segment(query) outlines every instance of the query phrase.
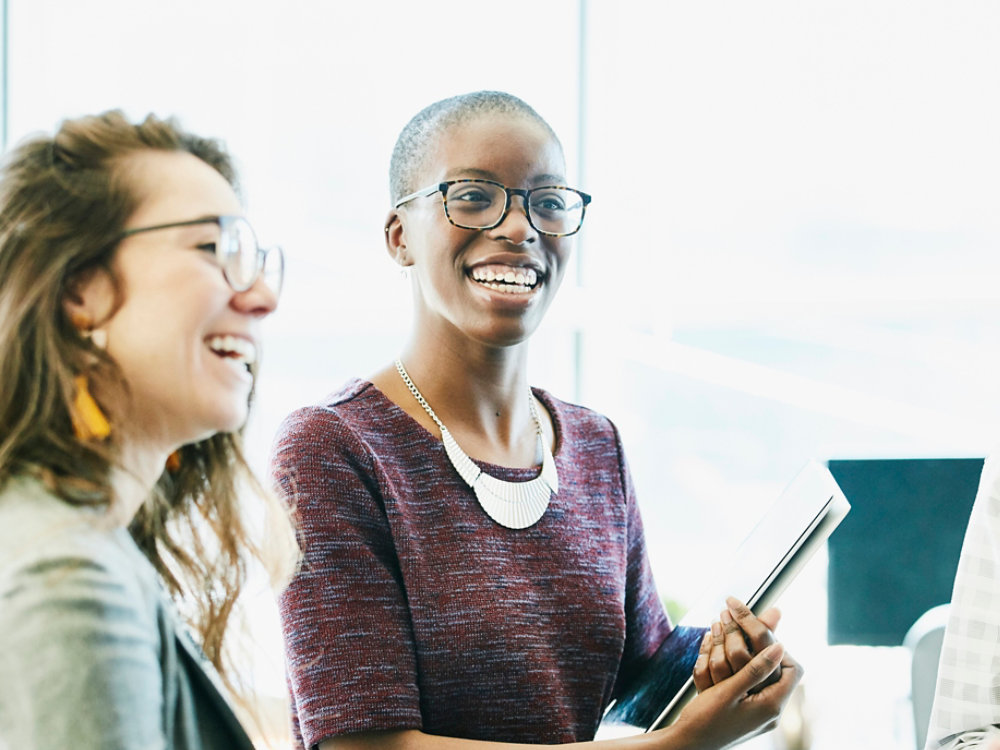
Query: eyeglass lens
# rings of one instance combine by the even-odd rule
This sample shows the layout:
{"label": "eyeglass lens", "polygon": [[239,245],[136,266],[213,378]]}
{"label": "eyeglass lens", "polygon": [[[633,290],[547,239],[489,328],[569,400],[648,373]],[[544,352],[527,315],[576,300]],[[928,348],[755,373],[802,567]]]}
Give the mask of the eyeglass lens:
{"label": "eyeglass lens", "polygon": [[261,275],[265,284],[272,292],[276,296],[280,295],[283,282],[284,266],[284,256],[281,247],[272,247],[265,250]]}
{"label": "eyeglass lens", "polygon": [[222,224],[218,249],[219,260],[229,282],[236,291],[245,291],[253,286],[259,275],[263,276],[265,284],[277,295],[280,291],[283,274],[283,257],[280,249],[275,248],[265,252],[259,249],[255,235],[249,223],[241,217],[233,217]]}
{"label": "eyeglass lens", "polygon": [[[445,207],[450,220],[462,228],[478,229],[495,226],[501,221],[506,205],[506,192],[501,186],[485,181],[470,181],[451,184],[445,196]],[[584,211],[584,203],[580,194],[573,189],[560,187],[542,187],[529,190],[528,203],[528,215],[531,224],[540,232],[557,235],[573,233],[581,227]]]}

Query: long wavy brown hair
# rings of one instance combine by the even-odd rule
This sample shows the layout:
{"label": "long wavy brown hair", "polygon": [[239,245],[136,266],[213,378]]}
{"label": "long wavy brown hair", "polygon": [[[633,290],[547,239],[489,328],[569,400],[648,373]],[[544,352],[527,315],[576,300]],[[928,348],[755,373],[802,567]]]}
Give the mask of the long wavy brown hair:
{"label": "long wavy brown hair", "polygon": [[[150,116],[134,125],[119,111],[64,121],[54,136],[32,137],[10,152],[0,172],[0,487],[13,475],[28,473],[38,476],[67,503],[110,507],[114,501],[110,478],[121,449],[121,433],[113,427],[128,411],[128,386],[113,360],[83,337],[67,316],[63,303],[75,278],[98,267],[114,279],[111,262],[127,219],[142,200],[125,164],[129,157],[146,150],[188,152],[213,167],[239,192],[234,164],[220,143],[185,132],[173,121]],[[182,448],[179,470],[165,472],[129,527],[131,534],[165,582],[201,640],[203,650],[240,702],[248,696],[225,656],[222,642],[252,561],[260,560],[276,585],[286,580],[294,563],[294,536],[285,507],[260,485],[245,461],[240,433],[222,433]],[[71,421],[75,376],[81,373],[102,385],[101,392],[116,395],[99,404],[112,423],[112,437],[103,441],[77,439]],[[262,535],[252,532],[251,515],[266,529],[267,547],[255,540]]]}

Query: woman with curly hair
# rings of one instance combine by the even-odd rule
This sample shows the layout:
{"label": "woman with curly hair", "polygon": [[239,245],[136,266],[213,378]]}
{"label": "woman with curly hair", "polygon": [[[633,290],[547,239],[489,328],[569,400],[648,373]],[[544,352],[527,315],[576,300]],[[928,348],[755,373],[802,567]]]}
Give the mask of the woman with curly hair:
{"label": "woman with curly hair", "polygon": [[[54,136],[32,137],[9,153],[0,175],[0,644],[0,746],[14,748],[248,748],[251,743],[222,694],[241,700],[240,679],[227,659],[224,636],[252,559],[264,561],[276,582],[288,575],[288,556],[255,542],[248,516],[250,497],[262,508],[270,539],[294,544],[288,516],[254,478],[242,454],[240,430],[247,419],[258,363],[260,321],[275,310],[282,278],[281,249],[261,250],[241,210],[234,167],[220,143],[184,132],[172,121],[150,117],[135,125],[117,111],[63,122]],[[182,619],[171,598],[184,603]]]}

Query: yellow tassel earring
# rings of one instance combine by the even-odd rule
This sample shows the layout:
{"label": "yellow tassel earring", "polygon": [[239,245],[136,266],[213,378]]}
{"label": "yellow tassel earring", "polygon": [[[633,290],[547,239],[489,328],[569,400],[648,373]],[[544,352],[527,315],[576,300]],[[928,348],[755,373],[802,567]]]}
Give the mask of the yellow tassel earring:
{"label": "yellow tassel earring", "polygon": [[81,374],[74,377],[76,389],[71,416],[74,432],[77,438],[84,441],[107,438],[111,432],[110,424],[97,403],[89,391],[89,385],[86,375]]}
{"label": "yellow tassel earring", "polygon": [[169,455],[166,461],[166,467],[167,471],[173,474],[178,472],[181,467],[181,452],[179,448]]}
{"label": "yellow tassel earring", "polygon": [[[81,441],[102,440],[108,437],[111,432],[110,424],[89,390],[88,377],[84,374],[78,374],[73,378],[76,390],[70,414],[75,435]],[[107,343],[105,331],[97,331],[92,328],[93,323],[89,316],[81,312],[73,312],[70,321],[83,337],[87,338],[96,346],[103,349]]]}

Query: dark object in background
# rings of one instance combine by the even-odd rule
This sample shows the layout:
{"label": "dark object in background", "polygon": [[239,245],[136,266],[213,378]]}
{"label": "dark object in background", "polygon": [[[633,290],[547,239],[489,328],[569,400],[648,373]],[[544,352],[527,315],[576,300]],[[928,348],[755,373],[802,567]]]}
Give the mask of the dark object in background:
{"label": "dark object in background", "polygon": [[954,459],[830,460],[827,466],[852,504],[852,511],[829,541],[829,590],[828,639],[831,644],[900,646],[913,623],[930,608],[950,600],[960,552],[983,465],[983,459]]}

